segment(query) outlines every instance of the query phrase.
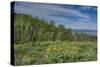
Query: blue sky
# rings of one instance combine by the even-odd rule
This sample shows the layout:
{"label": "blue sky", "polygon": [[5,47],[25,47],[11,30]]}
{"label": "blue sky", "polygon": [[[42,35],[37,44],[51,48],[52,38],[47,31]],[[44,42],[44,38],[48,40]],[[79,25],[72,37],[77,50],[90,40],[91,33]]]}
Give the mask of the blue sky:
{"label": "blue sky", "polygon": [[15,2],[15,7],[14,9],[16,13],[19,13],[30,14],[34,17],[35,16],[37,16],[41,19],[43,19],[49,22],[52,20],[53,20],[55,21],[57,25],[61,24],[65,25],[66,28],[77,29],[86,29],[93,30],[97,30],[97,10],[96,6],[88,6],[76,5],[60,4],[49,4],[39,3],[23,2]]}

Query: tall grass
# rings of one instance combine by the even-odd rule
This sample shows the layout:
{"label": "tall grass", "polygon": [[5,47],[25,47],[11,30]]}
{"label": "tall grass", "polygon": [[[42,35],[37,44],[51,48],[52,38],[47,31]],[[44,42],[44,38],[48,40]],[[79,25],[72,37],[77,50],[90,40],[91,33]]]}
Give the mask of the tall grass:
{"label": "tall grass", "polygon": [[42,64],[55,63],[59,63],[72,62],[87,61],[95,61],[97,58],[97,49],[96,42],[82,41],[84,42],[80,41],[81,42],[77,41],[71,41],[73,42],[67,41],[46,41],[44,42],[35,42],[34,44],[30,42],[31,43],[18,44],[14,44],[15,56],[15,65],[36,64]]}

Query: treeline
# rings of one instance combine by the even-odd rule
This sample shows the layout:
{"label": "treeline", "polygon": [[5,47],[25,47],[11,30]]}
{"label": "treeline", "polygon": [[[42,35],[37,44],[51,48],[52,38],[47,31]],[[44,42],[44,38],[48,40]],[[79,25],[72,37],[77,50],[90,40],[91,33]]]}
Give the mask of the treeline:
{"label": "treeline", "polygon": [[58,40],[63,41],[96,41],[96,36],[93,36],[81,33],[82,34],[78,33],[74,33],[70,30],[72,29],[67,29],[63,26],[65,25],[56,25],[54,21],[53,20],[49,22],[45,21],[44,19],[40,19],[37,17],[33,17],[30,15],[23,14],[19,14],[15,13],[14,16],[14,43],[22,43],[29,42],[44,41],[54,41]]}

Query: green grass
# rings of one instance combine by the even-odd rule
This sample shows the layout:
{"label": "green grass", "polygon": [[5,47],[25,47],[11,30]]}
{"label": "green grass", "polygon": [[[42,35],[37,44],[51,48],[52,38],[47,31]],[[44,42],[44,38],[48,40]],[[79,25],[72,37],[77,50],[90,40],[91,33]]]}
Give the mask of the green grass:
{"label": "green grass", "polygon": [[18,44],[14,44],[14,49],[15,53],[14,51],[15,55],[14,53],[15,57],[15,65],[21,65],[36,64],[42,64],[55,63],[59,63],[72,62],[87,61],[95,61],[97,58],[97,46],[96,44],[98,43],[94,42],[89,42],[85,41],[83,42],[71,41],[73,42],[67,41],[47,41],[45,42],[35,42],[33,45],[30,41],[30,43]]}

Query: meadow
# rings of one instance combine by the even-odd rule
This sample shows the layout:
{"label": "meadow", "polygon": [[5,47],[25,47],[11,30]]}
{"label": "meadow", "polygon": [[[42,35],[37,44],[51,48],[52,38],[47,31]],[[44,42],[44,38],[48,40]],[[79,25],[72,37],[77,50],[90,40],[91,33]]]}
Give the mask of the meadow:
{"label": "meadow", "polygon": [[23,65],[40,64],[50,64],[55,63],[76,62],[93,61],[97,60],[97,36],[93,35],[86,34],[82,32],[81,33],[75,32],[73,32],[71,28],[66,28],[65,25],[60,24],[58,25],[57,26],[54,20],[52,20],[49,22],[48,22],[43,19],[38,18],[40,17],[33,17],[30,15],[23,14],[19,14],[15,13],[16,14],[11,14],[14,15],[14,42],[15,43],[11,44],[15,46],[11,48],[14,50],[14,55],[13,53],[14,59],[14,65]]}
{"label": "meadow", "polygon": [[97,44],[94,40],[93,42],[87,41],[45,41],[43,42],[36,42],[32,43],[32,42],[20,44],[14,44],[14,51],[15,55],[14,53],[15,59],[15,65],[24,65],[28,64],[26,65],[30,64],[28,65],[33,64],[46,64],[50,63],[48,64],[52,63],[50,64],[54,63],[58,63],[73,62],[80,62],[89,61],[93,61],[97,60],[97,48],[96,44]]}

